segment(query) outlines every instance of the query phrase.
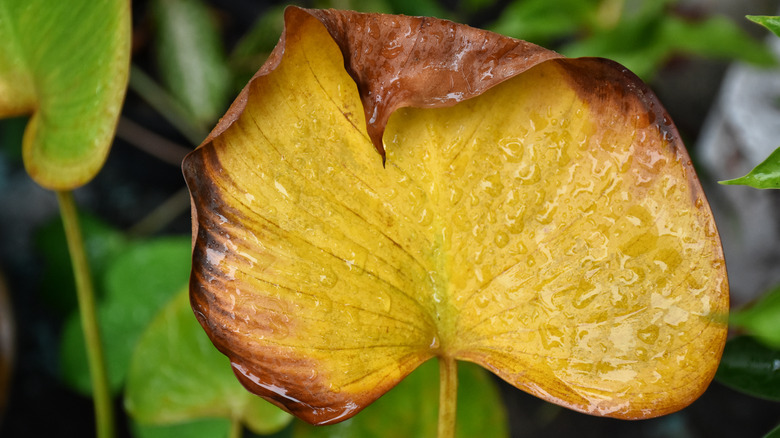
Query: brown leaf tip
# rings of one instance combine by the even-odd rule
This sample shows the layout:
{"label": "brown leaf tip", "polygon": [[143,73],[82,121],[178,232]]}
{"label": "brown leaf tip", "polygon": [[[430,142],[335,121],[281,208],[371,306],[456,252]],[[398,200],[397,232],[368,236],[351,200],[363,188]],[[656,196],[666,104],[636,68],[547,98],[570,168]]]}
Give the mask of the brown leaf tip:
{"label": "brown leaf tip", "polygon": [[[355,81],[363,104],[369,137],[384,160],[385,153],[382,138],[385,127],[393,110],[404,107],[446,107],[483,93],[489,88],[546,60],[561,57],[556,53],[527,42],[445,20],[427,17],[416,17],[331,10],[305,10],[323,24],[342,51],[346,70]],[[292,8],[287,13],[299,13],[303,10]]]}

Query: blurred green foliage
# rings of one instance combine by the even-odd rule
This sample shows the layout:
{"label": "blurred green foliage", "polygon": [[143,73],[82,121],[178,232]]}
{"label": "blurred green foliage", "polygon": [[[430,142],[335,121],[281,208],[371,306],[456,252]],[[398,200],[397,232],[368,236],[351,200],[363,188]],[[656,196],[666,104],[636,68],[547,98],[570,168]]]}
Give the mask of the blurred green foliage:
{"label": "blurred green foliage", "polygon": [[[82,220],[94,276],[99,287],[99,312],[113,392],[126,391],[128,412],[137,420],[132,427],[135,435],[144,438],[227,436],[236,420],[258,433],[271,433],[283,427],[290,417],[254,396],[250,401],[231,373],[226,359],[211,345],[195,319],[182,289],[187,283],[190,253],[189,236],[138,241],[87,215]],[[747,36],[735,23],[720,16],[691,17],[678,8],[675,0],[646,1],[632,0],[521,0],[463,0],[455,3],[430,0],[316,0],[305,6],[440,17],[476,25],[553,48],[568,56],[603,56],[618,60],[647,80],[671,58],[677,55],[714,57],[768,65],[774,62],[765,46]],[[216,3],[199,0],[152,0],[149,14],[154,25],[152,41],[155,63],[135,66],[131,87],[157,108],[175,108],[161,112],[161,117],[184,119],[174,123],[194,145],[216,121],[231,98],[261,65],[276,44],[283,29],[283,4],[270,5],[233,47],[227,46]],[[435,370],[429,362],[355,419],[331,429],[315,429],[301,424],[294,427],[295,436],[398,436],[401,421],[410,426],[405,436],[420,436],[435,426],[435,399],[439,395],[430,383]],[[777,397],[778,353],[746,337],[729,342],[718,379],[759,396]],[[461,366],[462,407],[458,412],[462,436],[507,436],[506,416],[493,381],[480,369],[465,365]],[[43,228],[36,241],[47,266],[43,284],[52,307],[64,313],[74,310],[70,265],[60,222]],[[66,324],[62,344],[62,367],[66,382],[84,392],[90,390],[78,322],[73,315]],[[752,308],[736,314],[734,322],[764,338],[777,340],[778,292]],[[777,19],[757,16],[755,20],[777,31]],[[779,158],[776,151],[765,168],[777,173]],[[405,421],[410,413],[421,418],[418,423]]]}
{"label": "blurred green foliage", "polygon": [[[780,402],[780,286],[777,286],[751,305],[732,313],[729,320],[732,327],[746,331],[751,337],[744,336],[728,340],[716,378],[723,383],[747,394]],[[745,185],[760,189],[780,189],[780,148],[777,148],[771,155],[746,175],[739,178],[720,182],[727,185]],[[747,18],[766,27],[780,37],[780,16],[748,16]],[[780,425],[767,434],[765,438],[780,438]]]}
{"label": "blurred green foliage", "polygon": [[[397,437],[422,438],[436,436],[439,392],[438,360],[429,360],[415,370],[394,388],[353,418],[329,427],[315,427],[300,422],[296,423],[294,438],[330,438]],[[458,367],[457,438],[464,438],[482,436],[500,438],[509,436],[506,411],[498,390],[489,373],[482,367],[466,362],[459,362]]]}

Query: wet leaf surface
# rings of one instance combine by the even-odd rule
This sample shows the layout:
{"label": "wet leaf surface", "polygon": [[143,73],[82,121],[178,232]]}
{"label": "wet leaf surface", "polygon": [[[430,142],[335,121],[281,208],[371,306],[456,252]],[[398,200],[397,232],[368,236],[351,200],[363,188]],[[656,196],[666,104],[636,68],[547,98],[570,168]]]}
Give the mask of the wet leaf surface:
{"label": "wet leaf surface", "polygon": [[191,298],[195,313],[217,348],[230,357],[235,372],[246,387],[312,423],[334,423],[354,415],[431,357],[447,356],[480,364],[522,390],[581,412],[624,418],[646,418],[676,411],[696,399],[712,379],[725,341],[728,289],[722,252],[711,213],[675,127],[648,88],[620,65],[601,59],[565,59],[534,45],[433,19],[354,15],[339,11],[309,11],[291,8],[286,13],[286,34],[266,65],[259,71],[203,145],[185,159],[183,167],[193,199],[195,241]]}
{"label": "wet leaf surface", "polygon": [[248,393],[235,379],[225,358],[215,350],[191,313],[187,292],[182,290],[155,318],[139,340],[130,365],[125,402],[128,411],[138,423],[150,425],[169,425],[207,418],[221,417],[241,422],[254,432],[260,434],[269,434],[279,430],[289,423],[291,416],[265,401]]}

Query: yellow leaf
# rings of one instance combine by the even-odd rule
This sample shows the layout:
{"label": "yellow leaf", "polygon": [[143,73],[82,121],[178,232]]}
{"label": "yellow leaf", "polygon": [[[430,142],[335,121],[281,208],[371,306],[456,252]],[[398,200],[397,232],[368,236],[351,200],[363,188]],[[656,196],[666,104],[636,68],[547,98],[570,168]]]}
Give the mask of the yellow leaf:
{"label": "yellow leaf", "polygon": [[247,86],[209,138],[184,161],[183,169],[192,194],[194,251],[190,298],[199,320],[246,387],[309,422],[323,424],[345,420],[376,399],[423,362],[436,356],[476,362],[525,391],[578,411],[621,418],[647,418],[679,410],[700,395],[712,379],[725,341],[728,289],[722,251],[712,215],[676,129],[649,89],[617,64],[601,59],[566,59],[536,46],[441,20],[290,8],[286,15],[286,32],[271,58]]}

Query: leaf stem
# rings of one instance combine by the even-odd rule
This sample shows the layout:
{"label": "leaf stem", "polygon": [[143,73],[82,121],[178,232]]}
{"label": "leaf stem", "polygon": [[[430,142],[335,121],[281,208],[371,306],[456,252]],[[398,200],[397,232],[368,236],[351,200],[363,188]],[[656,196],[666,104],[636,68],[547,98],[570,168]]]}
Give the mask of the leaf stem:
{"label": "leaf stem", "polygon": [[455,359],[450,357],[439,357],[440,381],[439,413],[438,424],[438,438],[451,438],[455,437],[456,421],[457,397],[458,378],[457,371],[457,363]]}
{"label": "leaf stem", "polygon": [[112,403],[108,383],[106,368],[100,336],[95,307],[94,291],[90,271],[73,196],[71,191],[58,191],[57,195],[66,236],[67,243],[75,279],[80,314],[87,350],[87,354],[92,384],[95,407],[97,438],[111,438],[115,436]]}
{"label": "leaf stem", "polygon": [[238,418],[232,418],[231,420],[229,434],[229,438],[241,438],[243,435],[243,426],[241,420]]}
{"label": "leaf stem", "polygon": [[135,65],[131,65],[130,70],[129,88],[137,93],[151,106],[170,123],[184,135],[193,145],[199,145],[208,133],[200,127],[187,115],[187,111],[157,83],[141,69]]}

